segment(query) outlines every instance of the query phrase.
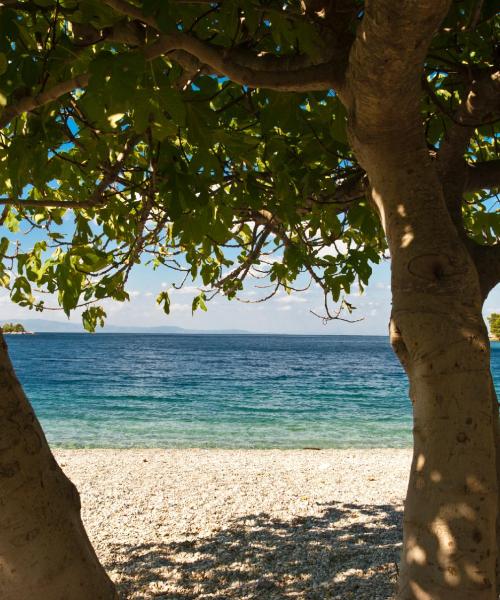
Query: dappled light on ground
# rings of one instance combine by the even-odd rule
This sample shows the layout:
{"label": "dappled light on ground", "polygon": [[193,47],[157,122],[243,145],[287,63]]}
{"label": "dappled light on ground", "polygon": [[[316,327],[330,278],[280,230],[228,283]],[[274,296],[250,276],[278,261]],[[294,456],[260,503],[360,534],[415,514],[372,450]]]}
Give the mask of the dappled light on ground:
{"label": "dappled light on ground", "polygon": [[390,505],[332,504],[323,507],[320,516],[304,516],[289,521],[271,518],[266,514],[248,515],[232,522],[214,534],[206,537],[191,536],[182,541],[165,544],[118,545],[112,549],[116,559],[106,565],[116,581],[124,598],[159,598],[163,600],[228,599],[263,599],[276,600],[296,598],[307,600],[389,599],[393,597],[399,557],[401,533],[401,512]]}
{"label": "dappled light on ground", "polygon": [[383,449],[355,450],[144,450],[58,450],[56,455],[63,468],[81,491],[83,520],[101,561],[118,586],[122,600],[393,600],[402,538],[401,528],[403,504],[412,450]]}

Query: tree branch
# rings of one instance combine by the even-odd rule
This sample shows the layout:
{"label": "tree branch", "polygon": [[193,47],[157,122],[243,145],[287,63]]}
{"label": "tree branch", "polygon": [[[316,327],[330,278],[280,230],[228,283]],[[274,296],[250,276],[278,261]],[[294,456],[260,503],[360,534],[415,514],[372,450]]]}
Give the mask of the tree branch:
{"label": "tree branch", "polygon": [[[420,108],[422,69],[429,45],[439,25],[448,11],[451,0],[426,0],[402,2],[395,0],[374,0],[366,3],[363,17],[350,52],[350,57],[345,86],[340,95],[350,114],[351,128],[351,139],[355,153],[363,160],[361,146],[380,142],[389,143],[410,136],[420,136],[421,129]],[[355,143],[359,134],[359,144]]]}
{"label": "tree branch", "polygon": [[[33,111],[51,102],[56,100],[75,89],[87,87],[90,79],[90,75],[85,73],[76,76],[66,81],[61,82],[53,86],[47,90],[38,94],[21,98],[13,104],[6,106],[0,116],[0,130],[5,127],[16,117],[24,113]],[[175,49],[175,36],[173,39],[164,37],[140,49],[146,61],[153,60]]]}
{"label": "tree branch", "polygon": [[117,158],[116,162],[107,169],[91,196],[88,200],[88,204],[91,206],[102,204],[102,199],[107,187],[112,183],[115,182],[126,160],[134,148],[139,136],[135,135],[130,138],[125,142],[123,150]]}
{"label": "tree branch", "polygon": [[[283,91],[323,91],[339,86],[342,80],[342,70],[332,62],[313,64],[303,68],[290,68],[290,59],[285,59],[282,63],[282,68],[270,71],[267,59],[247,55],[247,64],[252,64],[252,67],[245,66],[234,59],[230,51],[215,47],[196,38],[180,32],[161,37],[158,43],[176,50],[182,50],[196,57],[202,64],[210,67],[219,75],[225,76],[238,84],[254,88],[264,88]],[[255,68],[262,63],[266,63],[262,67]],[[289,70],[285,70],[288,65]],[[240,61],[242,56],[240,52]]]}
{"label": "tree branch", "polygon": [[[183,50],[196,58],[204,65],[211,67],[217,74],[222,75],[241,85],[285,91],[320,91],[338,87],[342,84],[345,67],[345,60],[337,62],[330,57],[326,61],[318,63],[308,62],[307,56],[281,57],[259,56],[252,52],[217,47],[182,32],[175,32],[167,35],[161,34],[158,43],[165,45],[165,52],[173,50]],[[108,5],[118,12],[129,17],[143,22],[159,32],[160,28],[153,17],[145,16],[140,9],[123,0],[104,0]]]}
{"label": "tree branch", "polygon": [[475,129],[485,121],[491,119],[491,114],[500,112],[500,71],[482,70],[475,73],[467,93],[463,99],[454,117],[453,123],[446,133],[438,155],[439,160],[442,164],[441,171],[444,177],[450,172],[455,176],[457,167],[465,168],[463,158]]}
{"label": "tree branch", "polygon": [[66,200],[62,201],[54,200],[34,200],[15,198],[0,198],[0,205],[12,205],[21,208],[25,207],[28,208],[35,208],[39,207],[44,208],[63,208],[67,209],[71,208],[88,208],[94,205],[89,201],[76,201]]}
{"label": "tree branch", "polygon": [[[200,66],[207,65],[218,74],[226,76],[238,84],[255,88],[259,87],[284,91],[304,91],[327,90],[340,85],[343,78],[344,66],[332,62],[313,64],[303,68],[292,69],[290,59],[284,59],[282,65],[290,69],[269,70],[269,62],[266,58],[246,57],[254,65],[261,62],[265,70],[260,71],[235,62],[228,51],[211,45],[181,32],[176,32],[169,35],[162,35],[153,43],[143,48],[142,52],[146,60],[150,61],[163,55],[177,51],[184,51],[200,61]],[[32,111],[60,98],[75,89],[88,86],[90,75],[81,74],[68,80],[57,84],[45,91],[31,96],[26,96],[5,107],[0,116],[0,129],[4,128],[16,117],[24,113]],[[127,10],[133,17],[139,9],[128,4]],[[126,4],[115,0],[105,0],[112,6]],[[150,18],[143,18],[144,22],[149,23]]]}
{"label": "tree branch", "polygon": [[471,188],[470,186],[479,183],[464,159],[465,154],[475,130],[483,121],[491,119],[492,112],[500,112],[500,71],[481,70],[477,72],[472,80],[468,91],[457,111],[452,124],[446,134],[438,154],[438,166],[444,194],[450,215],[457,226],[462,228],[462,204],[464,191],[473,191],[482,187]]}
{"label": "tree branch", "polygon": [[230,281],[238,280],[243,281],[249,272],[252,265],[257,262],[261,254],[263,248],[272,230],[270,225],[265,223],[262,231],[256,238],[253,245],[244,261],[235,269],[217,281],[213,286],[218,289],[224,289],[225,284]]}
{"label": "tree branch", "polygon": [[73,78],[57,84],[45,91],[33,96],[25,96],[13,104],[6,106],[0,116],[0,130],[5,127],[16,117],[27,112],[31,112],[36,109],[58,99],[62,96],[78,88],[85,88],[88,84],[90,78],[88,74],[81,74]]}
{"label": "tree branch", "polygon": [[[80,74],[71,79],[57,84],[45,91],[31,96],[25,96],[16,101],[16,103],[5,107],[0,116],[0,129],[4,128],[16,117],[26,112],[30,112],[55,100],[77,88],[84,88],[88,85],[89,79],[89,74]],[[100,31],[89,25],[86,26],[87,31],[92,33],[92,40],[88,45],[101,41],[129,44],[133,46],[139,46],[144,43],[143,36],[132,23],[121,23]],[[75,52],[81,51],[82,45],[75,47]]]}
{"label": "tree branch", "polygon": [[483,296],[483,301],[486,299],[489,293],[496,285],[500,283],[500,243],[490,246],[486,246],[471,242],[470,245],[470,251],[478,272],[481,289]]}
{"label": "tree branch", "polygon": [[314,204],[321,204],[333,206],[338,212],[342,212],[346,210],[353,204],[367,197],[367,191],[368,181],[365,173],[361,171],[340,184],[333,193],[327,195],[323,194],[308,199],[309,209]]}
{"label": "tree branch", "polygon": [[108,167],[105,171],[101,180],[97,185],[90,197],[86,200],[81,201],[63,200],[34,200],[10,197],[6,198],[0,197],[0,205],[13,205],[18,207],[35,208],[33,207],[52,208],[90,208],[102,206],[107,198],[103,197],[107,187],[116,180],[126,160],[132,151],[139,136],[133,136],[126,140],[123,150],[118,156],[116,162]]}

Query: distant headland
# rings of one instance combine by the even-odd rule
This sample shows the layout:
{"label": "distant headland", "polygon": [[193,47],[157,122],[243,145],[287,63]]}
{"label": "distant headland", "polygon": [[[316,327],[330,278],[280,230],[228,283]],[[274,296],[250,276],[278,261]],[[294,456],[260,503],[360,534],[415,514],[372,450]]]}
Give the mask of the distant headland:
{"label": "distant headland", "polygon": [[1,330],[3,334],[26,335],[33,335],[33,332],[26,330],[24,326],[20,323],[6,323],[1,326]]}

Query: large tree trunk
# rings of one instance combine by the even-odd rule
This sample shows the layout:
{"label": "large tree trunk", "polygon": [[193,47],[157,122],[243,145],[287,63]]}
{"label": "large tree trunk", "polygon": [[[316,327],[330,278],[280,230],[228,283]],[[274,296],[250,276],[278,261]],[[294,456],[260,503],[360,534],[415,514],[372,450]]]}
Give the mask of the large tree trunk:
{"label": "large tree trunk", "polygon": [[496,528],[498,504],[496,469],[496,445],[493,427],[494,415],[488,359],[488,342],[480,313],[463,306],[459,298],[452,304],[438,300],[425,306],[426,299],[418,296],[404,307],[395,299],[392,341],[407,370],[414,415],[414,451],[404,517],[404,539],[399,596],[400,600],[493,600],[496,596]]}
{"label": "large tree trunk", "polygon": [[475,264],[448,211],[436,170],[428,155],[419,127],[403,132],[382,130],[380,136],[366,141],[354,135],[357,154],[369,176],[373,200],[379,212],[387,237],[391,254],[393,308],[391,320],[391,341],[408,375],[414,416],[414,452],[404,516],[404,536],[398,600],[496,600],[497,518],[498,509],[496,419],[490,368],[488,335],[482,316],[483,295]]}
{"label": "large tree trunk", "polygon": [[448,213],[439,182],[425,150],[398,147],[395,151],[379,154],[370,178],[374,188],[374,198],[380,211],[391,249],[393,308],[391,322],[391,341],[408,375],[414,416],[414,452],[404,516],[404,536],[398,600],[496,600],[497,518],[498,508],[495,399],[491,381],[488,336],[481,314],[483,299],[478,275],[473,261]]}
{"label": "large tree trunk", "polygon": [[40,426],[16,376],[8,356],[6,344],[0,334],[0,582],[0,599],[5,600],[19,600],[39,598],[45,600],[110,600],[117,597],[113,584],[100,564],[88,539],[81,521],[79,495],[74,485],[67,479],[52,455]]}
{"label": "large tree trunk", "polygon": [[[338,91],[348,113],[348,131],[353,151],[369,178],[371,199],[379,212],[391,254],[393,308],[391,322],[391,340],[408,375],[414,414],[414,454],[406,503],[399,600],[496,600],[496,585],[498,492],[497,481],[497,440],[494,396],[489,368],[489,343],[481,312],[487,290],[461,226],[462,185],[451,191],[439,177],[435,160],[431,160],[424,133],[420,102],[425,59],[431,40],[450,7],[450,0],[421,0],[417,3],[382,0],[365,3],[363,16],[350,52],[345,84]],[[471,130],[455,151],[460,167],[466,167],[463,160]]]}

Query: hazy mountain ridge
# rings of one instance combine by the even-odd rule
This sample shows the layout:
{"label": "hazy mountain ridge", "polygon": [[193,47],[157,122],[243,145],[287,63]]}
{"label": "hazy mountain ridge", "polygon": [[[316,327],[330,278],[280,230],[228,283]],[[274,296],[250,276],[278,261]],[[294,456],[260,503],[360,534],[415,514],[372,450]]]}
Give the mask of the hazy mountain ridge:
{"label": "hazy mountain ridge", "polygon": [[[252,332],[244,330],[197,330],[184,328],[176,326],[135,327],[125,326],[106,325],[103,329],[98,329],[96,333],[140,333],[165,334],[247,334]],[[75,323],[55,321],[43,319],[23,319],[19,321],[28,331],[39,333],[85,333],[83,326]]]}

